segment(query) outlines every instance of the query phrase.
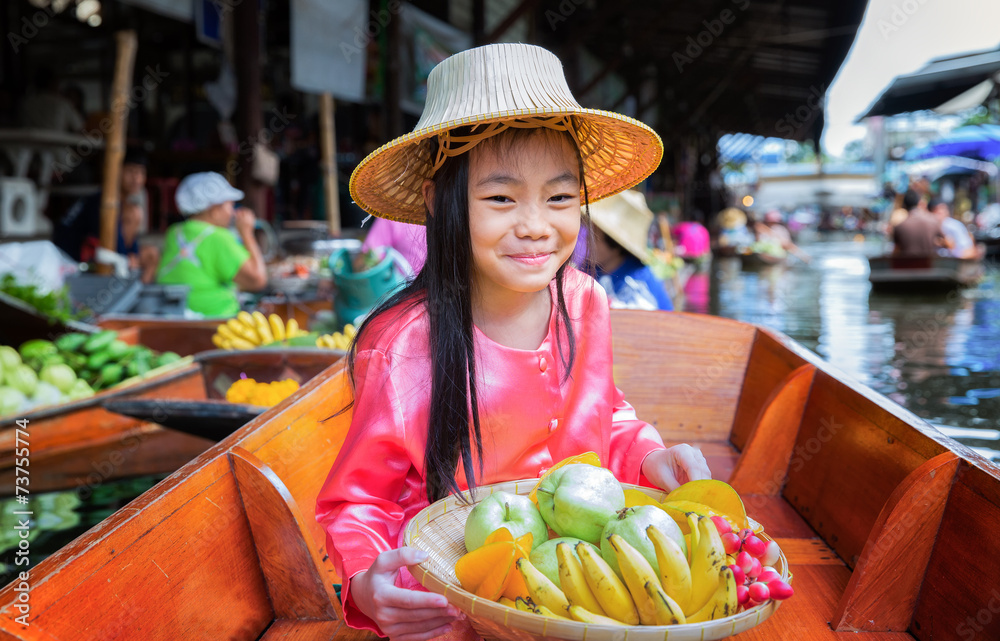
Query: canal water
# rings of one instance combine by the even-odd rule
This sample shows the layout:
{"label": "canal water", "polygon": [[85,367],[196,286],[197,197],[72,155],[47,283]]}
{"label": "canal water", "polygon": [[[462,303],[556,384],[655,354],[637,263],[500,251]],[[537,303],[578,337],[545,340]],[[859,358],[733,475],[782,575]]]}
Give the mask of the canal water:
{"label": "canal water", "polygon": [[[684,310],[719,315],[779,330],[816,352],[847,375],[874,388],[988,458],[1000,460],[1000,272],[990,268],[980,286],[947,294],[892,296],[869,291],[867,256],[882,253],[885,249],[879,239],[840,235],[800,240],[800,247],[812,257],[808,264],[792,259],[787,266],[769,267],[756,271],[743,271],[737,259],[718,260],[691,278],[685,288]],[[31,534],[31,565],[37,563],[155,484],[163,477],[147,477],[104,484],[83,500],[75,491],[33,495],[27,509],[34,512]],[[0,586],[10,581],[23,566],[16,566],[18,540],[13,511],[26,509],[9,499],[0,501]]]}
{"label": "canal water", "polygon": [[886,252],[881,238],[848,235],[814,236],[798,244],[811,258],[808,264],[791,258],[786,266],[766,267],[757,271],[742,271],[739,259],[715,260],[707,270],[694,275],[685,288],[684,310],[718,315],[777,329],[814,351],[845,374],[868,385],[934,425],[944,433],[972,447],[989,459],[1000,461],[1000,297],[1000,272],[995,265],[987,265],[985,277],[977,287],[936,294],[885,294],[870,291],[867,257]]}

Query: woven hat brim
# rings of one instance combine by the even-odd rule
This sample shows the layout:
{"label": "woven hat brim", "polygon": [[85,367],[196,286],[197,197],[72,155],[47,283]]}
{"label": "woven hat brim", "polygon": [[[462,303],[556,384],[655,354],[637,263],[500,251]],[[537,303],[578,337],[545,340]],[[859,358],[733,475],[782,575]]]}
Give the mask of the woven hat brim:
{"label": "woven hat brim", "polygon": [[591,109],[545,112],[533,109],[446,122],[409,133],[391,141],[370,154],[357,167],[350,178],[350,194],[355,203],[369,214],[396,221],[419,224],[425,223],[426,210],[422,193],[422,183],[432,175],[432,163],[429,148],[423,141],[442,132],[458,127],[504,121],[533,116],[562,116],[571,115],[575,117],[589,200],[595,202],[636,185],[649,176],[657,167],[663,155],[663,144],[658,135],[644,123],[617,113]]}

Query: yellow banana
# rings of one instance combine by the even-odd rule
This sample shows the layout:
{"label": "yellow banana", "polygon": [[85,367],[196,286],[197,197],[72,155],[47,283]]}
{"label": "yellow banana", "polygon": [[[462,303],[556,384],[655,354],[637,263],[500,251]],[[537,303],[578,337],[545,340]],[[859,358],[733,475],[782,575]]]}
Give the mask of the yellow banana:
{"label": "yellow banana", "polygon": [[686,514],[687,522],[690,530],[689,539],[689,543],[687,547],[687,560],[690,567],[693,557],[693,551],[697,548],[699,539],[698,520],[697,514],[690,512]]}
{"label": "yellow banana", "polygon": [[522,557],[517,560],[517,569],[521,572],[530,596],[536,605],[545,606],[555,612],[562,612],[569,604],[564,593],[547,577],[532,564],[527,558]]}
{"label": "yellow banana", "polygon": [[237,337],[239,338],[230,339],[229,343],[233,349],[244,350],[254,349],[258,346],[245,339]]}
{"label": "yellow banana", "polygon": [[218,333],[212,335],[211,339],[214,345],[222,349],[230,349],[230,344],[228,339]]}
{"label": "yellow banana", "polygon": [[701,608],[687,617],[686,622],[691,623],[697,623],[725,617],[736,613],[738,606],[735,577],[731,568],[724,565],[718,575],[716,590],[712,594],[706,604]]}
{"label": "yellow banana", "polygon": [[286,333],[286,338],[293,338],[299,335],[299,329],[298,324],[296,319],[292,318],[287,321],[285,335]]}
{"label": "yellow banana", "polygon": [[285,340],[285,325],[283,320],[276,314],[273,313],[268,316],[268,323],[273,337],[275,341],[281,341]]}
{"label": "yellow banana", "polygon": [[498,601],[499,604],[512,608],[516,608],[515,602],[507,597],[501,596]]}
{"label": "yellow banana", "polygon": [[658,587],[659,581],[656,573],[646,559],[630,544],[618,534],[613,534],[607,538],[615,553],[624,582],[632,596],[642,625],[656,625],[656,609],[644,586],[647,582],[653,581]]}
{"label": "yellow banana", "polygon": [[606,614],[587,583],[583,568],[580,561],[573,552],[569,544],[565,543],[559,543],[556,548],[560,581],[561,587],[571,605],[578,605],[593,613],[602,615]]}
{"label": "yellow banana", "polygon": [[536,613],[550,618],[561,619],[568,619],[569,617],[560,615],[553,611],[549,608],[543,605],[536,605]]}
{"label": "yellow banana", "polygon": [[220,324],[217,329],[216,335],[220,336],[224,339],[229,339],[236,338],[242,336],[235,332],[226,324]]}
{"label": "yellow banana", "polygon": [[581,561],[587,582],[595,597],[601,605],[606,615],[628,625],[639,625],[639,617],[635,604],[626,587],[603,558],[587,544],[581,542],[576,545],[576,551]]}
{"label": "yellow banana", "polygon": [[266,345],[274,342],[274,338],[270,328],[269,322],[266,316],[261,311],[254,311],[252,315],[254,326],[261,339],[261,345]]}
{"label": "yellow banana", "polygon": [[528,612],[537,614],[537,608],[535,604],[529,599],[524,598],[519,596],[515,600],[515,608],[520,611]]}
{"label": "yellow banana", "polygon": [[568,609],[570,617],[574,620],[590,624],[620,626],[626,625],[620,621],[602,615],[596,614],[578,605],[570,605]]}
{"label": "yellow banana", "polygon": [[709,600],[718,587],[720,569],[725,566],[726,555],[721,539],[713,522],[709,517],[701,517],[697,523],[698,539],[697,546],[692,555],[691,568],[692,590],[685,614],[691,616],[695,612],[700,610]]}
{"label": "yellow banana", "polygon": [[254,344],[259,344],[259,337],[256,332],[252,327],[247,325],[236,318],[228,320],[226,324],[236,336],[240,337]]}
{"label": "yellow banana", "polygon": [[356,327],[352,324],[346,324],[343,330],[343,334],[350,339],[353,339],[357,332]]}
{"label": "yellow banana", "polygon": [[336,348],[346,351],[350,346],[350,340],[347,336],[343,334],[338,333],[334,335],[335,344]]}
{"label": "yellow banana", "polygon": [[654,607],[656,625],[668,625],[683,624],[687,621],[680,605],[669,596],[666,593],[660,586],[651,581],[647,581],[644,586],[647,595]]}
{"label": "yellow banana", "polygon": [[653,545],[659,568],[659,577],[663,591],[683,609],[687,606],[690,600],[692,587],[690,567],[684,552],[676,542],[653,525],[647,528],[646,532]]}
{"label": "yellow banana", "polygon": [[239,322],[251,328],[255,327],[255,323],[252,314],[246,311],[241,311],[237,314],[237,318]]}

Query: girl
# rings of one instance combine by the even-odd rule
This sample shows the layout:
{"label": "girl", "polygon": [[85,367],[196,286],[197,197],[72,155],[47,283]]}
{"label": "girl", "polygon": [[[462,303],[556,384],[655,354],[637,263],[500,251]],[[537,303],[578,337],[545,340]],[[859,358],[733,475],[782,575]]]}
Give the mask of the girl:
{"label": "girl", "polygon": [[351,178],[352,197],[371,214],[427,226],[427,261],[413,283],[374,310],[361,329],[349,358],[355,394],[351,427],[317,503],[317,517],[328,532],[327,547],[342,578],[345,621],[402,641],[419,641],[451,632],[456,639],[475,635],[443,596],[424,592],[403,566],[424,561],[424,553],[400,547],[403,528],[416,512],[448,494],[506,480],[535,477],[564,457],[594,449],[620,481],[672,488],[687,480],[710,477],[705,458],[687,444],[666,449],[654,427],[640,421],[613,383],[608,301],[597,282],[567,266],[581,226],[581,197],[599,199],[638,183],[654,170],[663,151],[658,136],[642,124],[620,115],[581,108],[569,93],[558,58],[536,46],[505,44],[472,49],[442,61],[429,75],[427,104],[415,131],[380,148],[361,163]]}

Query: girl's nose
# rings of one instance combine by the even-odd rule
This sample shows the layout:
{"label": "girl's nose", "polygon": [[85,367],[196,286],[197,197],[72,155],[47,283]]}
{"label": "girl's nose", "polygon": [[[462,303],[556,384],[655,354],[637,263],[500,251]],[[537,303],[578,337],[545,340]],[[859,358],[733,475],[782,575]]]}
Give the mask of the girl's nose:
{"label": "girl's nose", "polygon": [[551,226],[545,214],[544,208],[536,205],[528,204],[522,208],[515,231],[518,236],[536,239],[545,237],[549,235],[551,231]]}

